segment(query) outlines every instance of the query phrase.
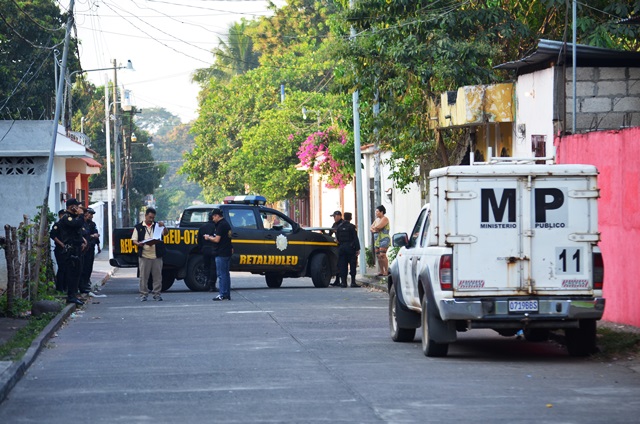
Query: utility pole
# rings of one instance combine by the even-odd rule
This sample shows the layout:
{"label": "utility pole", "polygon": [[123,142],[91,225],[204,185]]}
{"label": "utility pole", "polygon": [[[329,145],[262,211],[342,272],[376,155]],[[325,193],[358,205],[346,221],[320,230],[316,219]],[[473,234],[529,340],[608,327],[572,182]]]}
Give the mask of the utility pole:
{"label": "utility pole", "polygon": [[[377,124],[374,128],[374,201],[375,205],[382,205],[381,182],[381,161],[379,137],[379,130]],[[380,104],[379,103],[379,92],[377,89],[376,91],[373,108],[373,113],[374,119],[377,119],[379,115]]]}
{"label": "utility pole", "polygon": [[123,124],[122,131],[123,151],[124,155],[123,192],[124,201],[123,208],[123,226],[128,228],[130,220],[130,200],[129,195],[130,183],[131,171],[130,167],[131,151],[131,146],[128,141],[125,132],[126,131]]}
{"label": "utility pole", "polygon": [[[573,39],[572,54],[572,95],[573,99],[572,114],[572,135],[575,135],[576,131],[576,126],[577,118],[576,116],[577,110],[576,99],[577,101],[576,90],[577,86],[576,81],[577,73],[576,69],[577,63],[576,53],[577,33],[577,0],[573,0],[572,5],[572,35]],[[565,101],[566,104],[566,98]]]}
{"label": "utility pole", "polygon": [[[58,131],[58,123],[60,116],[62,105],[62,95],[65,82],[65,77],[67,66],[70,37],[70,34],[74,19],[73,13],[75,0],[70,0],[69,13],[66,28],[63,53],[60,76],[57,82],[56,103],[54,118],[53,122],[52,137],[47,167],[47,179],[44,198],[42,204],[36,252],[35,268],[38,276],[36,281],[31,283],[30,291],[34,302],[38,297],[38,285],[43,252],[45,235],[48,228],[48,224],[47,217],[49,209],[48,207],[53,164]],[[51,247],[45,246],[49,249]]]}
{"label": "utility pole", "polygon": [[108,211],[107,215],[108,223],[109,259],[113,259],[113,221],[112,198],[111,175],[112,177],[111,168],[111,143],[109,115],[109,102],[108,81],[108,77],[105,73],[105,118],[106,140],[107,186],[107,195],[108,200],[107,207]]}
{"label": "utility pole", "polygon": [[114,127],[114,154],[115,176],[115,197],[116,219],[116,228],[122,228],[122,189],[121,168],[120,145],[118,141],[119,139],[119,120],[117,110],[117,66],[116,59],[113,59],[114,80],[113,83],[113,105]]}
{"label": "utility pole", "polygon": [[[364,235],[365,231],[364,216],[362,193],[363,189],[362,190],[361,153],[360,128],[359,109],[359,91],[355,90],[352,96],[354,127],[354,149],[356,188],[356,203],[357,215],[358,233],[360,244],[363,247],[360,252],[359,262],[360,264],[360,274],[364,276],[366,269],[366,256],[364,246]],[[351,39],[355,41],[356,33],[352,25],[350,32]],[[355,0],[350,0],[349,5],[352,10],[355,5]]]}

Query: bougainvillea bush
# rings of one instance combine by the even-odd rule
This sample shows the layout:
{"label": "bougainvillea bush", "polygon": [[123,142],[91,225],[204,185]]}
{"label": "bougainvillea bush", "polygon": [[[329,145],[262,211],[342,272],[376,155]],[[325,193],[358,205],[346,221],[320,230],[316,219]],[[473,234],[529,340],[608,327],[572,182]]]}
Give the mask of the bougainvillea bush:
{"label": "bougainvillea bush", "polygon": [[[311,133],[306,138],[301,144],[299,149],[297,155],[300,160],[300,165],[319,173],[329,188],[343,188],[353,179],[354,169],[353,142],[348,140],[346,131],[340,129],[334,126],[331,126],[324,130]],[[304,135],[298,133],[289,135],[289,139],[293,140],[298,137],[302,138]]]}

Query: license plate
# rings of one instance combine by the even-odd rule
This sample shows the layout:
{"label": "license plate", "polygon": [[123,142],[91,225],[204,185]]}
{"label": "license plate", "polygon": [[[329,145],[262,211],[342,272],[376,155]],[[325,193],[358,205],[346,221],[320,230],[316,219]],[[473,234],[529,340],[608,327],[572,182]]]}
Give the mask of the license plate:
{"label": "license plate", "polygon": [[509,312],[538,312],[538,300],[509,300]]}

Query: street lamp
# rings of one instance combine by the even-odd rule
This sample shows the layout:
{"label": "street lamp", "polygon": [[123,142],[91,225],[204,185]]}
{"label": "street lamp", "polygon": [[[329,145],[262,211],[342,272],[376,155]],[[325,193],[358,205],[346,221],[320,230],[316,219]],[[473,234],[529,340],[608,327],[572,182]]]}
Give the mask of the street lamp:
{"label": "street lamp", "polygon": [[[66,86],[71,87],[71,77],[78,73],[82,73],[98,71],[109,70],[114,69],[112,66],[108,68],[101,68],[85,70],[77,70],[70,73],[65,77]],[[135,71],[132,64],[131,60],[127,60],[127,65],[122,65],[116,68],[117,69],[123,69]],[[71,99],[72,97],[72,90],[70,89],[68,90],[69,96],[69,121],[72,117],[72,111],[71,107],[72,103]],[[65,119],[65,115],[64,108],[62,108],[62,116],[61,120],[64,125]],[[105,85],[105,91],[107,88]]]}
{"label": "street lamp", "polygon": [[[113,201],[113,194],[111,184],[111,145],[110,124],[109,113],[111,105],[109,101],[109,93],[108,86],[109,80],[107,74],[105,74],[105,118],[106,140],[107,168],[107,182],[108,214],[109,242],[109,260],[113,259],[113,209],[112,205]],[[114,146],[116,154],[116,167],[117,173],[116,178],[119,179],[119,151],[117,141],[117,131],[114,131]],[[114,111],[117,110],[116,86],[117,82],[116,78],[116,72],[118,68],[114,59],[114,99],[113,103]],[[129,59],[125,68],[133,70],[132,62]],[[116,203],[116,209],[119,209],[119,200]],[[114,114],[115,121],[117,124],[117,115]],[[116,179],[116,186],[119,186],[119,181]],[[118,194],[115,199],[120,199]],[[103,70],[111,69],[110,67]]]}

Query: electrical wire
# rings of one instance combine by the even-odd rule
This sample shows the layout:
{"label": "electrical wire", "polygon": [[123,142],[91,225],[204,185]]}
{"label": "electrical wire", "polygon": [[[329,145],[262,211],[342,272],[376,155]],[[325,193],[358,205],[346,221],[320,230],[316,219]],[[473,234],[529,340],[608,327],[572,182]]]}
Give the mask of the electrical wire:
{"label": "electrical wire", "polygon": [[45,27],[40,23],[38,22],[27,12],[14,0],[11,0],[11,1],[19,11],[23,14],[32,22],[40,28],[45,31],[50,32],[57,32],[61,31],[65,29],[64,27],[54,28],[49,28]]}
{"label": "electrical wire", "polygon": [[64,43],[63,41],[53,46],[46,47],[48,46],[37,45],[32,41],[25,37],[19,32],[17,30],[14,26],[10,24],[5,16],[0,12],[0,18],[11,30],[15,34],[21,39],[32,47],[34,48],[48,50],[52,50],[58,47]]}

